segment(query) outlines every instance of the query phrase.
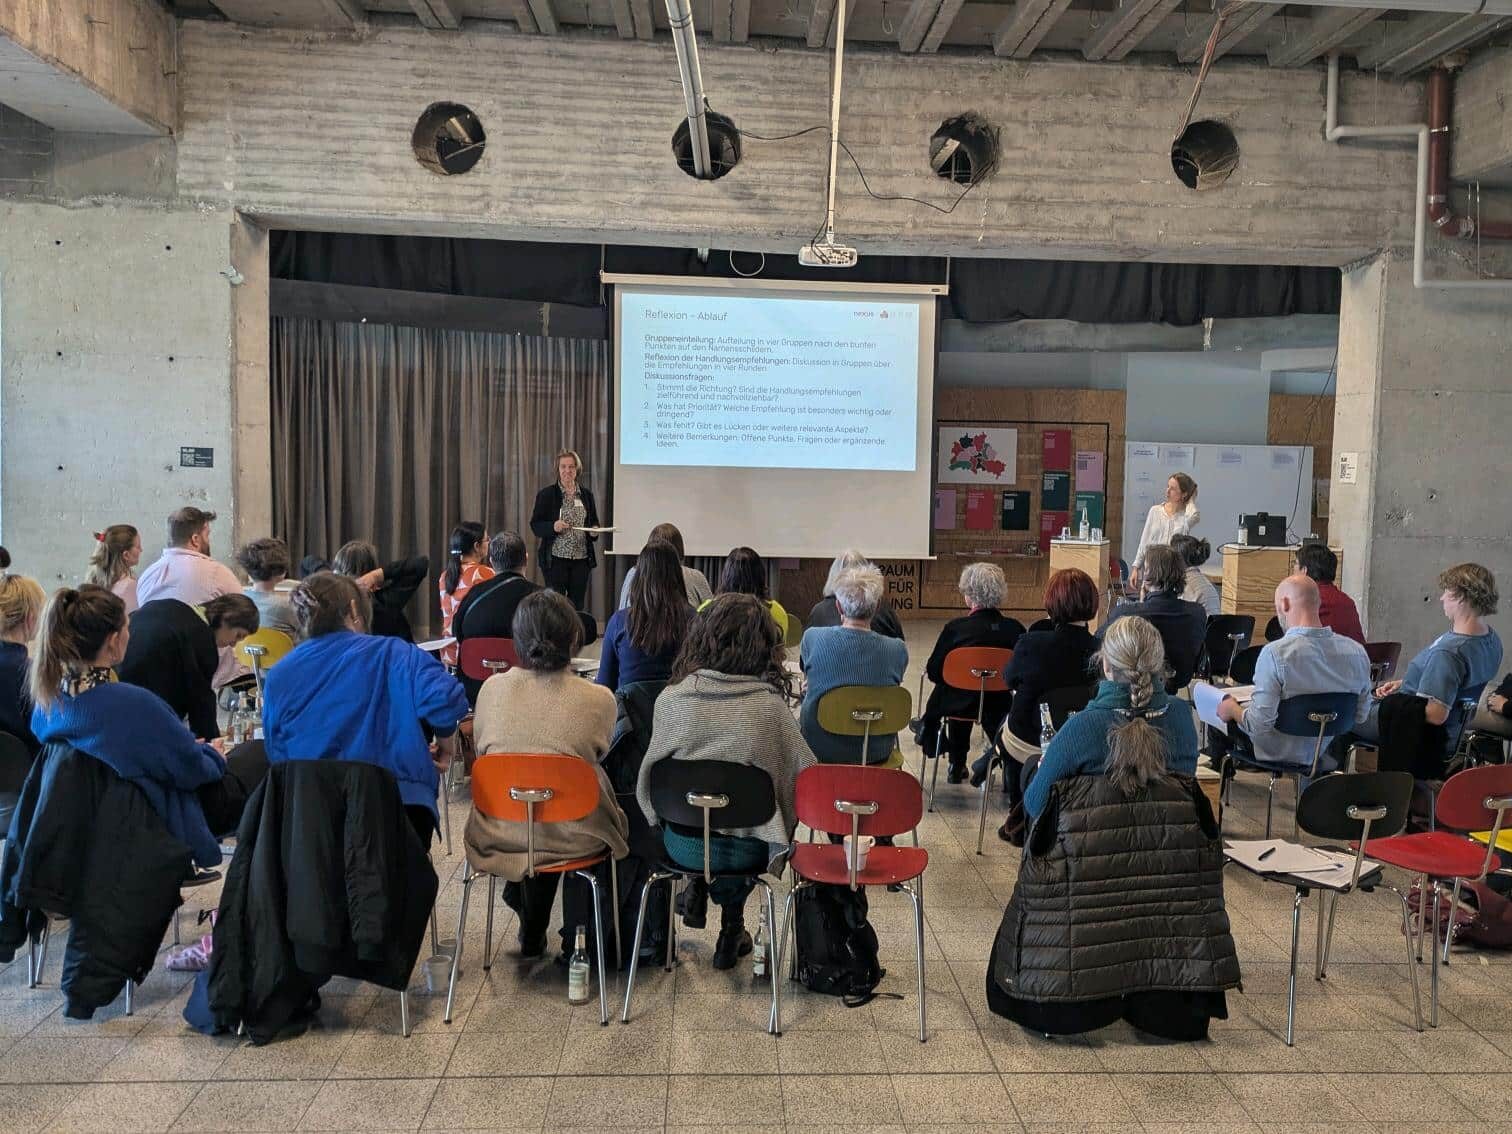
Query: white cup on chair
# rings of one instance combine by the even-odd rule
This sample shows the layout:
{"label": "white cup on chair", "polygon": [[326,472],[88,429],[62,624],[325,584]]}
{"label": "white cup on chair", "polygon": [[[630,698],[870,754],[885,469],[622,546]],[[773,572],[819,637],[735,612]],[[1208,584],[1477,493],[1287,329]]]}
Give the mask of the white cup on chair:
{"label": "white cup on chair", "polygon": [[875,844],[875,839],[871,836],[861,836],[854,838],[850,835],[844,835],[843,840],[847,868],[849,868],[854,856],[855,862],[855,867],[858,871],[864,870],[870,851]]}

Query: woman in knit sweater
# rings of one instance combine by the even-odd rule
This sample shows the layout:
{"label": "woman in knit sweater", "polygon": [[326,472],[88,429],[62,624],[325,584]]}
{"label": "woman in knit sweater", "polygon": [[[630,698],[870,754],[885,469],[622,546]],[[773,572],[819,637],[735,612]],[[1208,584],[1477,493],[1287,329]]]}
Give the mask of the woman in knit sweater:
{"label": "woman in knit sweater", "polygon": [[[594,766],[600,784],[598,809],[583,820],[538,826],[535,849],[537,867],[597,855],[607,846],[618,860],[628,855],[628,821],[616,801],[612,786],[600,764],[607,752],[616,717],[616,702],[611,690],[575,675],[568,666],[582,639],[582,623],[568,598],[552,591],[537,591],[523,598],[516,611],[511,629],[521,665],[487,679],[478,695],[474,720],[474,742],[479,755],[494,753],[560,754],[581,758]],[[519,914],[521,955],[531,958],[543,954],[559,875],[538,873],[527,880],[527,828],[523,823],[486,818],[473,809],[465,831],[466,852],[472,867],[506,879],[504,901]],[[592,924],[591,901],[586,882],[569,876],[563,895],[562,953],[569,952],[573,927]]]}
{"label": "woman in knit sweater", "polygon": [[[861,755],[862,738],[829,733],[818,722],[818,703],[825,694],[840,686],[896,686],[902,682],[909,658],[905,642],[878,633],[871,628],[886,591],[880,569],[868,566],[844,570],[835,582],[833,596],[841,617],[840,626],[811,627],[803,634],[799,658],[807,680],[800,718],[802,735],[820,763],[856,763]],[[890,759],[897,747],[896,733],[872,735],[863,762],[876,765]]]}
{"label": "woman in knit sweater", "polygon": [[[794,791],[797,775],[816,761],[789,709],[790,677],[785,668],[781,633],[764,603],[754,596],[734,593],[717,596],[691,625],[668,686],[656,702],[651,742],[639,773],[636,798],[649,823],[658,823],[650,796],[650,769],[663,759],[718,760],[750,765],[771,775],[778,809],[761,827],[726,832],[711,838],[711,867],[715,870],[761,872],[791,841],[796,824]],[[729,969],[753,947],[744,926],[743,907],[754,884],[737,879],[717,879],[708,891],[723,913],[712,964],[717,969]],[[703,868],[702,834],[663,826],[664,845],[674,862],[692,869]]]}

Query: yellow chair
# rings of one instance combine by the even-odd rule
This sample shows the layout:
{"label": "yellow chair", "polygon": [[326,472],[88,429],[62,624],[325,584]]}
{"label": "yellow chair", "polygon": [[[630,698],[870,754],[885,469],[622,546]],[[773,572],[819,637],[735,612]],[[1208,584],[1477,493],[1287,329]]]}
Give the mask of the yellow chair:
{"label": "yellow chair", "polygon": [[820,698],[817,708],[817,722],[825,731],[837,735],[863,737],[860,763],[865,763],[871,732],[896,733],[907,727],[912,714],[913,699],[909,691],[901,686],[873,686],[852,685],[838,687],[827,692]]}
{"label": "yellow chair", "polygon": [[237,660],[252,670],[256,685],[258,703],[261,707],[263,674],[290,652],[295,646],[290,636],[284,632],[268,628],[259,630],[242,640],[233,650]]}

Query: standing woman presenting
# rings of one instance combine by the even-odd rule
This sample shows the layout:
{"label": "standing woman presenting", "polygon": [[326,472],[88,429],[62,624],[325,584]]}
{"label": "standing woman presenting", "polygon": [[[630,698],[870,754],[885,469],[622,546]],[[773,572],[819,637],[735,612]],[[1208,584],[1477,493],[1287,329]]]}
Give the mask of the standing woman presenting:
{"label": "standing woman presenting", "polygon": [[596,564],[595,544],[597,536],[579,529],[600,526],[593,494],[579,484],[582,464],[577,452],[563,449],[556,457],[557,481],[541,489],[536,496],[530,523],[531,529],[541,540],[538,554],[547,588],[567,596],[576,610],[584,610],[590,572]]}
{"label": "standing woman presenting", "polygon": [[1169,543],[1176,534],[1189,534],[1200,518],[1197,503],[1198,486],[1194,479],[1184,472],[1177,472],[1168,478],[1164,503],[1150,507],[1131,567],[1130,586],[1138,587],[1142,574],[1145,554],[1150,546]]}

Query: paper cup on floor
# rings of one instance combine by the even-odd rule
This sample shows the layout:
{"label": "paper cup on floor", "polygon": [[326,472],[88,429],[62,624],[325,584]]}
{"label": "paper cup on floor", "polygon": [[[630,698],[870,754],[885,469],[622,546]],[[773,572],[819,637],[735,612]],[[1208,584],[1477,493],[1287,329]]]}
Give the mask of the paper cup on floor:
{"label": "paper cup on floor", "polygon": [[848,869],[854,857],[857,871],[865,869],[870,850],[874,847],[875,839],[871,836],[861,836],[855,840],[851,835],[845,835],[843,839],[847,866]]}
{"label": "paper cup on floor", "polygon": [[424,964],[425,984],[427,993],[434,995],[446,994],[450,976],[451,960],[449,956],[438,954],[427,958]]}

